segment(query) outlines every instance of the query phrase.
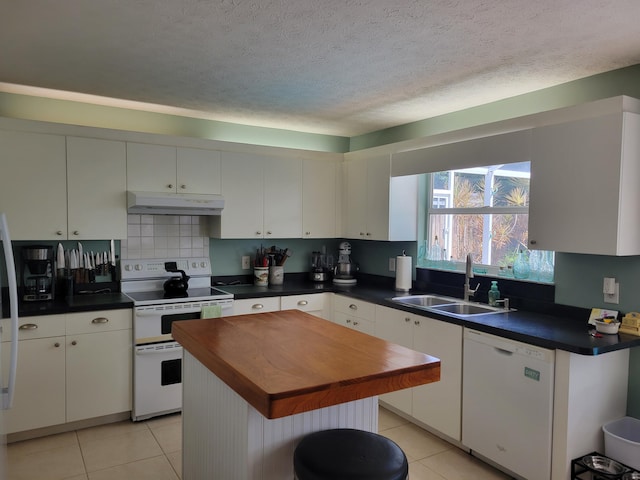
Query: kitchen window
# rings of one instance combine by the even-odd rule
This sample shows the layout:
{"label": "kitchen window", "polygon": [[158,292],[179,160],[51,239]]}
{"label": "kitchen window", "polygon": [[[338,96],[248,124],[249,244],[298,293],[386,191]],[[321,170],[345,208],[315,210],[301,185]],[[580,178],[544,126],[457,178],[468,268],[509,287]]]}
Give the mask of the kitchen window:
{"label": "kitchen window", "polygon": [[428,236],[420,249],[418,266],[430,268],[459,269],[467,256],[471,252],[476,273],[511,276],[512,267],[520,252],[529,260],[531,272],[529,280],[548,282],[553,280],[553,252],[528,251],[528,226],[530,162],[520,162],[429,173],[430,185],[427,209],[427,220]]}

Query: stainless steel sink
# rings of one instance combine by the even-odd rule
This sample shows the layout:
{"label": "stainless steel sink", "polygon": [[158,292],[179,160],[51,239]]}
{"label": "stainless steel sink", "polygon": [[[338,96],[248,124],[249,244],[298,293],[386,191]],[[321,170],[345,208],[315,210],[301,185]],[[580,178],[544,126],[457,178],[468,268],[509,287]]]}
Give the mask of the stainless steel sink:
{"label": "stainless steel sink", "polygon": [[455,298],[436,295],[424,294],[426,295],[413,295],[394,297],[390,300],[405,306],[418,309],[461,317],[465,316],[504,313],[510,310],[469,302]]}
{"label": "stainless steel sink", "polygon": [[429,307],[437,305],[441,305],[454,303],[459,301],[458,299],[433,295],[413,295],[409,296],[405,296],[397,297],[392,298],[392,301],[410,306],[423,307]]}
{"label": "stainless steel sink", "polygon": [[432,307],[433,310],[460,315],[474,315],[499,312],[503,312],[506,310],[492,307],[474,304],[461,303],[437,305]]}

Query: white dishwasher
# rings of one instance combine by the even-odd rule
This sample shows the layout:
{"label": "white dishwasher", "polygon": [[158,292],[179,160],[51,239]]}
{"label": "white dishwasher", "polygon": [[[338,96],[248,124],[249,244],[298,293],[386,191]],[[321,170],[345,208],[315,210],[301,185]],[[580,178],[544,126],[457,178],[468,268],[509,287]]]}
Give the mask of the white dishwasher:
{"label": "white dishwasher", "polygon": [[462,430],[462,443],[476,453],[518,475],[529,480],[549,480],[551,475],[552,431],[555,351],[533,346],[465,328],[464,337]]}

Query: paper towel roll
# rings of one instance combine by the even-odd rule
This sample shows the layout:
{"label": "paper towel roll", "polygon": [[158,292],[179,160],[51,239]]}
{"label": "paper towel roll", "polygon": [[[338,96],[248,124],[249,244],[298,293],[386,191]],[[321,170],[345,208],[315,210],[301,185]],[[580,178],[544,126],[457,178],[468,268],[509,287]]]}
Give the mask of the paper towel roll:
{"label": "paper towel roll", "polygon": [[395,289],[398,291],[410,291],[412,284],[412,259],[410,256],[406,256],[397,256],[396,261],[396,284]]}

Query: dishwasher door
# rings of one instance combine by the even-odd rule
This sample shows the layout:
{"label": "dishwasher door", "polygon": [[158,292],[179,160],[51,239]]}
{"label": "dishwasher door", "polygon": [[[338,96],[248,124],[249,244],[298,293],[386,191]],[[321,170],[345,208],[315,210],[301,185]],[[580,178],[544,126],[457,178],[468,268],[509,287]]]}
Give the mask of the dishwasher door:
{"label": "dishwasher door", "polygon": [[481,332],[465,329],[464,338],[462,443],[473,451],[514,473],[529,480],[549,480],[551,472],[554,371],[555,351],[509,340]]}

